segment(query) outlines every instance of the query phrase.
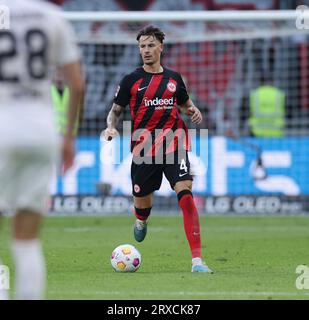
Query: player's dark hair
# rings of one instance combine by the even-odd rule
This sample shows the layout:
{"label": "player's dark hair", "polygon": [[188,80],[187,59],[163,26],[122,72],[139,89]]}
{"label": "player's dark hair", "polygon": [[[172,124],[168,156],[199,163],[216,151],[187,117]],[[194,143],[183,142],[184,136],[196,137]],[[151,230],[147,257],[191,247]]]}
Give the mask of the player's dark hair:
{"label": "player's dark hair", "polygon": [[140,37],[143,36],[152,36],[158,40],[159,42],[163,43],[165,36],[164,32],[158,28],[152,25],[148,25],[139,31],[137,35],[136,40],[139,41]]}

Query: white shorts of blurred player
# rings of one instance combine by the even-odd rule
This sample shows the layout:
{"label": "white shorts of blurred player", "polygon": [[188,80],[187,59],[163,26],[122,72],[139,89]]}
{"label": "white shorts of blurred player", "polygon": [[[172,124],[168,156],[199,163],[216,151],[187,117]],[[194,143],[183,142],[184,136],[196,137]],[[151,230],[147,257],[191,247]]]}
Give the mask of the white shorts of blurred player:
{"label": "white shorts of blurred player", "polygon": [[28,209],[43,214],[47,212],[48,205],[49,189],[51,179],[53,171],[54,159],[54,155],[52,151],[45,148],[19,148],[13,148],[0,153],[0,209],[8,213],[12,213],[19,209]]}
{"label": "white shorts of blurred player", "polygon": [[57,136],[54,121],[54,116],[51,108],[23,105],[22,107],[13,105],[8,108],[4,107],[0,108],[0,212],[2,209],[6,213],[14,212],[18,209],[27,209],[42,213],[47,212],[47,204],[49,193],[50,183],[57,158],[59,145],[59,140]]}

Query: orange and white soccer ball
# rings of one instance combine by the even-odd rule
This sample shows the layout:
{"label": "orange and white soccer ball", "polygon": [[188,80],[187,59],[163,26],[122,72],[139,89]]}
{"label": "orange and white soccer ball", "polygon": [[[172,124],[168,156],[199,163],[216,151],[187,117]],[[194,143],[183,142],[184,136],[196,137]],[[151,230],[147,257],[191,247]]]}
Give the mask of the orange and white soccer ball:
{"label": "orange and white soccer ball", "polygon": [[122,244],[115,248],[112,253],[111,258],[111,264],[113,268],[116,272],[135,272],[140,267],[141,263],[141,255],[139,251],[132,245],[128,244]]}

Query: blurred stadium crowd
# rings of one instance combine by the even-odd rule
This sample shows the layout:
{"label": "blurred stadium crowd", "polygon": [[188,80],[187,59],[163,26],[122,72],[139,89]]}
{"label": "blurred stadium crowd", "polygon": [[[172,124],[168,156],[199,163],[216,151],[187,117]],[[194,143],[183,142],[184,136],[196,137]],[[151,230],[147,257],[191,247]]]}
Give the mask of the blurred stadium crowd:
{"label": "blurred stadium crowd", "polygon": [[[306,86],[309,80],[308,60],[309,50],[306,37],[289,36],[291,37],[269,37],[234,41],[226,39],[219,41],[175,42],[166,44],[163,64],[178,71],[183,75],[192,98],[203,111],[205,116],[202,127],[209,129],[211,135],[228,135],[231,127],[237,136],[249,136],[251,132],[248,124],[250,115],[250,93],[256,88],[264,84],[271,84],[283,91],[285,95],[285,136],[307,135],[309,131],[309,98]],[[113,22],[93,22],[88,24],[82,23],[74,23],[84,60],[84,68],[87,80],[87,91],[85,99],[85,107],[84,119],[80,127],[80,135],[97,135],[101,130],[114,95],[115,90],[121,78],[141,64],[133,33],[131,44],[109,43],[107,40],[100,42],[104,35],[110,33],[116,38],[128,27],[123,24],[117,24]],[[283,9],[295,9],[300,3],[306,5],[306,1],[288,0],[284,1],[274,0],[250,1],[230,0],[221,1],[217,0],[150,0],[146,1],[118,0],[92,0],[88,1],[78,0],[53,0],[67,11],[102,11],[179,10],[225,10],[229,9],[248,10]],[[189,22],[185,25],[167,22],[159,25],[168,35],[185,34],[195,33],[197,28],[204,33],[204,25],[196,26]],[[82,40],[82,34],[87,39],[92,38],[92,43]],[[131,118],[127,109],[123,119]],[[136,23],[134,27],[136,31],[140,25]]]}
{"label": "blurred stadium crowd", "polygon": [[262,0],[258,1],[248,0],[183,0],[176,1],[170,0],[147,0],[143,1],[137,0],[104,0],[106,1],[96,0],[87,1],[79,0],[53,0],[54,3],[62,5],[65,10],[107,10],[111,11],[120,10],[137,10],[135,11],[144,10],[223,10],[227,9],[248,10],[256,10],[261,9],[265,10],[274,9],[294,9],[297,5],[304,4],[309,1],[289,0]]}

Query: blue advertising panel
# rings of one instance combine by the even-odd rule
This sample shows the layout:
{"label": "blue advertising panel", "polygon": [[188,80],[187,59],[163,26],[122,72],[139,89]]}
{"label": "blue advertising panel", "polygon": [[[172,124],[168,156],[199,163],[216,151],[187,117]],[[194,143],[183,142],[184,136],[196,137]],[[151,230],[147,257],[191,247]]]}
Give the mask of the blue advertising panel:
{"label": "blue advertising panel", "polygon": [[[290,196],[309,195],[309,167],[308,163],[309,145],[309,138],[279,138],[269,139],[243,138],[235,140],[222,137],[201,138],[197,137],[192,143],[192,150],[189,154],[195,181],[193,190],[196,194],[220,196],[227,195],[285,195]],[[104,142],[97,138],[82,137],[78,139],[76,157],[74,167],[63,177],[55,178],[51,189],[53,194],[74,195],[97,194],[99,184],[108,184],[112,186],[111,193],[115,195],[131,195],[131,181],[130,177],[131,157],[129,149],[129,137],[114,140],[110,142]],[[156,194],[167,196],[173,194],[168,182],[164,178],[161,188]],[[263,159],[264,171],[257,165],[257,156],[259,148]]]}

